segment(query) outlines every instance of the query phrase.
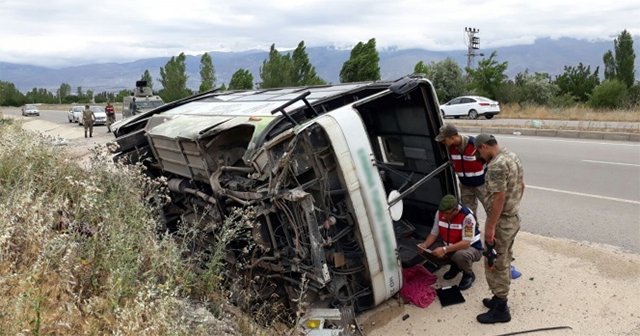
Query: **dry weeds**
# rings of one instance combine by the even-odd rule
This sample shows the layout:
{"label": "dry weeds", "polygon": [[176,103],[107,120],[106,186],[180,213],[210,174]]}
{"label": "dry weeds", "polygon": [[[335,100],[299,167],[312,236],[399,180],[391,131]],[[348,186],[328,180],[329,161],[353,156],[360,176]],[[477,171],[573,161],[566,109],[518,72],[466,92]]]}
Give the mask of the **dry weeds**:
{"label": "dry weeds", "polygon": [[[188,242],[181,244],[168,235],[159,235],[156,221],[159,207],[167,201],[165,181],[148,179],[142,166],[128,166],[113,164],[102,147],[96,149],[88,167],[81,167],[65,157],[65,151],[48,143],[52,140],[23,131],[12,121],[0,118],[0,335],[82,335],[86,334],[147,335],[239,335],[238,322],[242,321],[242,329],[258,330],[252,323],[237,318],[229,311],[224,294],[216,290],[217,274],[206,276],[193,273],[193,260],[183,258]],[[202,289],[210,290],[197,296],[191,294]],[[202,307],[221,307],[213,312]]]}
{"label": "dry weeds", "polygon": [[502,119],[529,119],[552,120],[566,120],[589,121],[605,121],[628,122],[640,122],[640,107],[624,110],[620,109],[614,110],[600,110],[594,109],[584,106],[578,106],[563,108],[556,108],[545,106],[520,106],[516,104],[507,104],[501,106],[501,112],[499,116]]}

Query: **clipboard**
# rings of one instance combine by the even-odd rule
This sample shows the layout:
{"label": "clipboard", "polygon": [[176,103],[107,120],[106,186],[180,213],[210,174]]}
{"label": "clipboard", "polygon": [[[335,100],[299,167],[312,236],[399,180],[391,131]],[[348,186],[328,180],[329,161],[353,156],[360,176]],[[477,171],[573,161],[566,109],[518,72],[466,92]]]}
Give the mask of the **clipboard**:
{"label": "clipboard", "polygon": [[425,248],[422,247],[418,244],[416,245],[419,250],[426,252],[430,254],[432,253],[432,250]]}

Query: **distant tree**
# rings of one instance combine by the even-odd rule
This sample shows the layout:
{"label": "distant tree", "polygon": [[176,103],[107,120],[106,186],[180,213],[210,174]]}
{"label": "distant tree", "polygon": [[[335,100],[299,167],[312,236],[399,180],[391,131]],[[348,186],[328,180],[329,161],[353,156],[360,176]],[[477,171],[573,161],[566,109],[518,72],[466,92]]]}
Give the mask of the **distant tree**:
{"label": "distant tree", "polygon": [[62,103],[67,104],[73,104],[80,103],[81,101],[77,95],[68,95],[63,98],[62,99]]}
{"label": "distant tree", "polygon": [[57,103],[58,101],[57,96],[43,88],[34,88],[25,94],[25,102],[32,103]]}
{"label": "distant tree", "polygon": [[241,68],[235,72],[232,76],[231,81],[230,79],[228,90],[248,90],[253,89],[253,75],[247,70]]}
{"label": "distant tree", "polygon": [[352,50],[349,59],[344,63],[340,72],[340,81],[343,83],[365,81],[381,80],[380,79],[379,55],[376,49],[376,41],[374,37],[365,44],[360,41]]}
{"label": "distant tree", "polygon": [[500,63],[496,60],[497,54],[494,50],[489,57],[480,61],[476,69],[466,68],[466,70],[469,76],[469,88],[475,92],[476,94],[488,97],[492,99],[500,100],[499,93],[501,88],[505,83],[507,79],[505,72],[508,66],[508,62],[505,62]]}
{"label": "distant tree", "polygon": [[117,101],[116,96],[117,95],[112,92],[102,91],[104,92],[97,93],[94,95],[95,103],[101,104],[104,103],[108,102],[112,102],[112,103]]}
{"label": "distant tree", "polygon": [[635,53],[633,47],[633,40],[630,33],[625,29],[614,41],[614,48],[615,68],[616,78],[626,85],[628,88],[634,85],[635,81]]}
{"label": "distant tree", "polygon": [[165,102],[171,102],[191,95],[191,92],[188,90],[186,85],[188,77],[186,73],[186,57],[184,53],[180,53],[177,57],[173,57],[166,63],[165,67],[160,67],[160,82],[164,88],[158,93]]}
{"label": "distant tree", "polygon": [[607,80],[611,80],[616,78],[616,66],[615,59],[611,50],[609,50],[603,55],[604,71],[604,79]]}
{"label": "distant tree", "polygon": [[78,86],[76,90],[76,98],[78,102],[84,102],[85,100],[84,93],[83,95],[82,87],[80,86]]}
{"label": "distant tree", "polygon": [[444,60],[427,64],[420,60],[415,66],[414,69],[414,74],[424,74],[433,84],[440,102],[443,103],[448,101],[465,93],[465,85],[460,66],[451,58],[447,58]]}
{"label": "distant tree", "polygon": [[581,62],[576,67],[570,66],[565,66],[563,74],[556,76],[555,83],[559,88],[561,94],[568,94],[574,97],[575,101],[587,102],[593,90],[600,82],[598,76],[599,66],[592,73],[589,65],[585,67]]}
{"label": "distant tree", "polygon": [[595,108],[620,108],[626,101],[626,85],[617,79],[606,80],[601,84],[595,87],[589,101],[590,105]]}
{"label": "distant tree", "polygon": [[0,106],[19,106],[25,104],[25,96],[16,88],[14,84],[10,82],[0,81]]}
{"label": "distant tree", "polygon": [[143,80],[147,82],[147,86],[153,90],[153,80],[151,75],[148,69],[147,68],[141,77],[141,80]]}
{"label": "distant tree", "polygon": [[200,63],[200,71],[201,83],[199,88],[199,92],[203,92],[208,91],[215,88],[216,77],[215,73],[215,69],[211,57],[208,53],[204,53],[201,58]]}
{"label": "distant tree", "polygon": [[426,75],[431,71],[430,66],[426,64],[421,60],[422,61],[417,62],[415,66],[414,67],[414,74],[422,74]]}
{"label": "distant tree", "polygon": [[228,90],[225,84],[226,83],[222,83],[222,84],[219,88],[218,90],[221,92],[227,91]]}
{"label": "distant tree", "polygon": [[70,84],[66,83],[62,83],[60,86],[59,91],[59,97],[63,98],[71,94],[71,88]]}
{"label": "distant tree", "polygon": [[132,93],[129,90],[125,89],[121,90],[115,95],[114,101],[118,102],[122,102],[124,101],[124,97],[128,96]]}
{"label": "distant tree", "polygon": [[304,41],[301,41],[293,52],[291,57],[292,63],[292,78],[295,86],[320,85],[327,83],[317,75],[315,67],[310,62],[305,49]]}
{"label": "distant tree", "polygon": [[289,54],[285,55],[280,54],[276,48],[275,50],[275,44],[272,44],[270,48],[268,59],[265,60],[260,68],[261,86],[263,88],[270,88],[294,86],[296,85],[292,76],[292,62]]}
{"label": "distant tree", "polygon": [[88,102],[92,102],[94,98],[94,94],[93,90],[87,90],[85,96],[86,101]]}
{"label": "distant tree", "polygon": [[529,74],[527,69],[525,72],[517,73],[514,83],[516,87],[517,96],[516,100],[520,105],[527,104],[547,105],[559,91],[559,88],[552,81],[551,76],[547,73],[541,73],[537,72],[533,74]]}

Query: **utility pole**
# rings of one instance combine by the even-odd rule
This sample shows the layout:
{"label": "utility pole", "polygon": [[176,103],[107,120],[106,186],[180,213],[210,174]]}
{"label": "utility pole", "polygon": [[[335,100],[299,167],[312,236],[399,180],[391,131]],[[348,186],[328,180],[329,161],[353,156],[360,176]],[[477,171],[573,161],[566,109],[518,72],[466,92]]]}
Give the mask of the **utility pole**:
{"label": "utility pole", "polygon": [[479,32],[479,29],[467,27],[465,27],[465,31],[467,35],[468,39],[467,46],[468,46],[467,61],[467,68],[470,69],[472,64],[472,58],[476,56],[484,56],[484,53],[476,53],[475,50],[480,50],[479,43],[480,39],[474,35]]}

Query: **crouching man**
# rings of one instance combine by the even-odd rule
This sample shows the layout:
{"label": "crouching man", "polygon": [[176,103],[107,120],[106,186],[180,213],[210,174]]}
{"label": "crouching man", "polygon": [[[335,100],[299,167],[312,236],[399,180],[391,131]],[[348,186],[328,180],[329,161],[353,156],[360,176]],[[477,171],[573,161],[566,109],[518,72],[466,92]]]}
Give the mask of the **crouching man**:
{"label": "crouching man", "polygon": [[472,264],[480,260],[482,255],[482,246],[479,227],[472,211],[461,205],[453,195],[446,195],[441,200],[435,216],[435,221],[432,230],[423,243],[418,245],[422,250],[432,251],[426,256],[431,260],[441,265],[450,264],[450,268],[442,277],[447,280],[454,279],[461,270],[463,274],[458,287],[462,290],[470,288],[475,280],[475,275],[472,270]]}

